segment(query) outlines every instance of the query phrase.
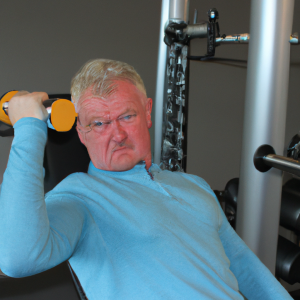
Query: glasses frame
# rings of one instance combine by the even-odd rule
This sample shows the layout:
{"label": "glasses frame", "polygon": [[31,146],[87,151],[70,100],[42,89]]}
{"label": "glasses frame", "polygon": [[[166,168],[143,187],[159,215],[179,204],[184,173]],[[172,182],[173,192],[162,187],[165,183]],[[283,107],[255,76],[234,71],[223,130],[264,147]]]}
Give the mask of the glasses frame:
{"label": "glasses frame", "polygon": [[[93,124],[93,122],[85,126],[82,125],[79,118],[79,114],[77,117],[77,121],[79,124],[80,125],[79,130],[85,133],[91,132],[96,125],[96,124],[100,122],[99,121],[95,121]],[[102,122],[100,123],[108,125],[112,123],[114,121],[109,121],[107,122]],[[131,117],[136,116],[136,114],[132,114],[132,115],[125,116],[124,118],[129,116]],[[91,128],[87,131],[84,129],[86,128],[88,127]],[[85,130],[82,130],[80,127],[81,127]]]}
{"label": "glasses frame", "polygon": [[[77,117],[77,121],[79,124],[80,125],[79,130],[85,133],[88,133],[92,131],[93,129],[94,126],[95,126],[96,125],[91,123],[85,126],[82,125],[79,118],[79,114]],[[81,127],[84,129],[83,131],[80,127]],[[89,128],[89,130],[85,130],[87,128]],[[94,125],[93,127],[92,124],[93,125]]]}

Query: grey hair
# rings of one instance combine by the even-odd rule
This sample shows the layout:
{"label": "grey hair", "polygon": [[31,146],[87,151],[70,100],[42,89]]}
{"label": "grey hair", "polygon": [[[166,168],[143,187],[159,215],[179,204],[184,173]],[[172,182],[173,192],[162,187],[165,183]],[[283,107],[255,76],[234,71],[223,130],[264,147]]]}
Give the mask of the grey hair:
{"label": "grey hair", "polygon": [[128,81],[133,84],[146,95],[146,90],[143,82],[141,78],[134,68],[128,64],[123,62],[113,60],[105,59],[96,59],[87,62],[77,73],[73,78],[71,84],[71,90],[72,100],[76,107],[79,99],[88,88],[92,87],[93,94],[98,96],[102,98],[107,98],[117,90],[117,85],[116,81]]}

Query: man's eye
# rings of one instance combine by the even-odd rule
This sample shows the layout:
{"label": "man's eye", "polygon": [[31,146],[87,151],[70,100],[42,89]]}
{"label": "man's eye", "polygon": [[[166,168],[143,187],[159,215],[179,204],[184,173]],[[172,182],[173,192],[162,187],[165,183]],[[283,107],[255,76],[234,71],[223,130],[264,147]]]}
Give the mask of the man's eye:
{"label": "man's eye", "polygon": [[123,118],[126,120],[128,120],[137,115],[128,115]]}
{"label": "man's eye", "polygon": [[96,122],[98,121],[94,122],[94,126],[99,127],[103,125],[103,122]]}

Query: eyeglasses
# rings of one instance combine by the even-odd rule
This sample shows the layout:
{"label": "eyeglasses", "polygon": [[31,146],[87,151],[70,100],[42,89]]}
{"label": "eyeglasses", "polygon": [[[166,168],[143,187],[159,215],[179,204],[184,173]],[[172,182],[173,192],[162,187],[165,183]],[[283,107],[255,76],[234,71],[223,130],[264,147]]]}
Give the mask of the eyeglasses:
{"label": "eyeglasses", "polygon": [[[98,121],[96,120],[91,122],[89,125],[84,126],[80,123],[79,114],[77,117],[77,120],[80,126],[78,127],[81,132],[87,133],[93,130],[96,132],[100,133],[104,131],[113,121]],[[127,115],[123,117],[118,118],[119,121],[127,123],[131,123],[136,115],[137,114],[133,114],[131,115]]]}

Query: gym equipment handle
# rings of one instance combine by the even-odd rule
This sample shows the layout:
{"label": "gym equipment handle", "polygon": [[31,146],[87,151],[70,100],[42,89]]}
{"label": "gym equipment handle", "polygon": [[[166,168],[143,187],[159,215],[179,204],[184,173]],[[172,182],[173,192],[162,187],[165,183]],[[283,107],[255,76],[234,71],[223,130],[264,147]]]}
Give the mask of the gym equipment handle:
{"label": "gym equipment handle", "polygon": [[256,151],[253,159],[255,167],[258,171],[262,172],[266,172],[272,168],[273,167],[280,170],[293,174],[300,177],[300,162],[291,158],[278,155],[277,156],[273,147],[269,145],[261,145]]}

